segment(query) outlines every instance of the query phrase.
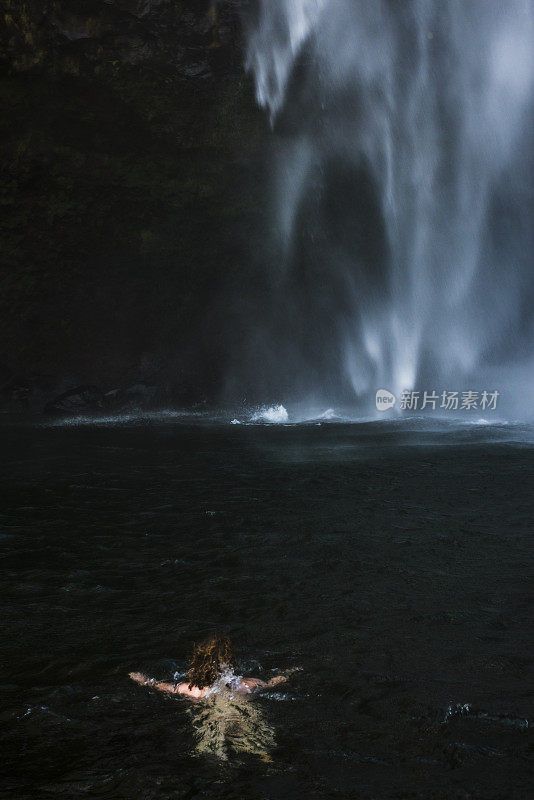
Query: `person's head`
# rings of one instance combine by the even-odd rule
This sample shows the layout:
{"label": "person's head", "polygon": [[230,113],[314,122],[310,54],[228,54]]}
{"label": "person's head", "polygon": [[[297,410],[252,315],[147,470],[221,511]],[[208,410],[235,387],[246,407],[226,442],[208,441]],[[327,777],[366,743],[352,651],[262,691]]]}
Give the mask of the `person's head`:
{"label": "person's head", "polygon": [[226,635],[213,635],[195,647],[188,671],[189,681],[189,688],[196,686],[201,689],[212,686],[218,678],[225,667],[235,667],[231,641]]}

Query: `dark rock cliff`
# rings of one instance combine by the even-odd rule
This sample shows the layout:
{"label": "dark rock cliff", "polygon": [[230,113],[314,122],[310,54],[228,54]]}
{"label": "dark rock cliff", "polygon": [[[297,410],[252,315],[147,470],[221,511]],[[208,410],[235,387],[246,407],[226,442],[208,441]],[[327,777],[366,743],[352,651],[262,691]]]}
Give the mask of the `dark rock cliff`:
{"label": "dark rock cliff", "polygon": [[251,233],[264,212],[260,190],[266,165],[267,124],[255,104],[250,82],[243,72],[240,15],[244,3],[164,0],[2,0],[0,26],[0,135],[2,140],[0,198],[0,354],[5,398],[17,386],[26,384],[30,399],[35,385],[66,389],[77,383],[92,383],[109,390],[138,381],[165,382],[174,398],[188,400],[217,395],[235,337],[243,336],[231,315],[240,284],[250,278]]}

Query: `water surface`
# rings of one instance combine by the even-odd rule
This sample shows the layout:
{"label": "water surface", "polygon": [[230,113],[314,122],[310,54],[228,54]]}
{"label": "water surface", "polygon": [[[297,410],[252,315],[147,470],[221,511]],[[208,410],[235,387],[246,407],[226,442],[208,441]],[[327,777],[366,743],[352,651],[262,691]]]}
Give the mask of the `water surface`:
{"label": "water surface", "polygon": [[[2,798],[273,798],[527,798],[532,782],[529,720],[533,719],[529,550],[532,534],[534,457],[531,428],[515,425],[454,425],[441,422],[281,425],[227,425],[208,419],[170,418],[67,426],[4,423],[1,486],[2,617],[3,623],[1,744],[4,760]],[[159,695],[128,682],[127,671],[140,670],[163,680],[183,672],[193,641],[218,628],[234,639],[241,672],[266,678],[273,669],[299,665],[304,668],[287,686],[256,700],[253,711],[232,709],[233,722],[219,706],[207,723],[209,731],[227,729],[230,743],[219,752],[206,739],[205,712],[181,699]],[[247,718],[236,729],[235,715]]]}

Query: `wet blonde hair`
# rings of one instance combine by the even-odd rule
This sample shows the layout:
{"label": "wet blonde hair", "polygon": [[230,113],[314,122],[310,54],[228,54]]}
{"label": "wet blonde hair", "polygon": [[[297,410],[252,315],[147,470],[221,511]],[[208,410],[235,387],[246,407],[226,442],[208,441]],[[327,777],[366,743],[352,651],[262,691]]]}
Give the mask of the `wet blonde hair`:
{"label": "wet blonde hair", "polygon": [[212,686],[220,675],[223,665],[234,668],[234,657],[231,642],[228,636],[217,634],[206,639],[195,647],[188,671],[189,683],[189,689],[195,686],[201,689]]}

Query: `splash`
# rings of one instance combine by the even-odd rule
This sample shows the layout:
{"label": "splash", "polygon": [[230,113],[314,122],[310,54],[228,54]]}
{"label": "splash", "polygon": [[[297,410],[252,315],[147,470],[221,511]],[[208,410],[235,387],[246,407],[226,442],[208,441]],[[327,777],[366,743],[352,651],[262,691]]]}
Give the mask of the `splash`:
{"label": "splash", "polygon": [[264,407],[252,414],[251,419],[252,422],[283,423],[287,423],[289,420],[289,416],[287,411],[282,404],[269,407]]}
{"label": "splash", "polygon": [[310,393],[326,399],[349,392],[353,397],[368,399],[382,385],[397,394],[426,379],[429,385],[463,385],[486,368],[525,361],[532,356],[534,287],[532,277],[533,158],[534,6],[532,0],[489,0],[483,3],[431,0],[406,0],[403,4],[379,0],[257,0],[257,13],[248,20],[247,65],[254,77],[258,102],[267,109],[278,138],[273,176],[272,247],[278,248],[280,266],[272,267],[272,303],[264,318],[267,368],[262,360],[262,383],[268,370],[273,391]]}

